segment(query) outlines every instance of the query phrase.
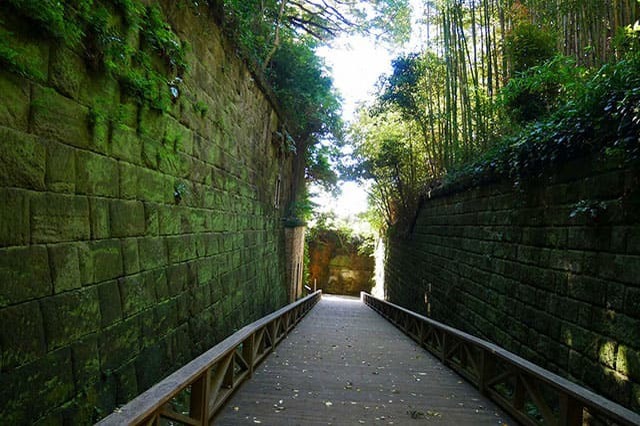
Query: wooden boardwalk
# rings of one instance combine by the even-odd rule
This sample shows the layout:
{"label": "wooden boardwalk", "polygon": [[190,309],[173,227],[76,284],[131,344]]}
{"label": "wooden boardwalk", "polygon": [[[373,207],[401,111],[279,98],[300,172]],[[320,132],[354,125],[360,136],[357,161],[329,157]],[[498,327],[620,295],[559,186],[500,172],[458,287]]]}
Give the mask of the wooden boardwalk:
{"label": "wooden boardwalk", "polygon": [[514,425],[513,421],[490,401],[481,396],[478,391],[399,331],[382,317],[355,298],[325,296],[254,373],[254,377],[245,383],[231,399],[216,420],[216,425],[358,425],[362,424],[401,425],[435,424],[440,425]]}

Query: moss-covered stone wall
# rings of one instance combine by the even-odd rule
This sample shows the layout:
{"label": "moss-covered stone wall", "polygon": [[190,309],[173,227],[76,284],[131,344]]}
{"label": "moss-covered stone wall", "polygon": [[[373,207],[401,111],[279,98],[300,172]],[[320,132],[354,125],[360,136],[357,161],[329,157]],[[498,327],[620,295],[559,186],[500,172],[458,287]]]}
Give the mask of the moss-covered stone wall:
{"label": "moss-covered stone wall", "polygon": [[[166,1],[159,4],[171,28],[188,46],[185,57],[188,69],[179,81],[173,81],[180,93],[164,111],[134,96],[114,74],[90,68],[82,46],[70,46],[36,30],[33,22],[14,15],[8,5],[0,5],[0,28],[4,42],[20,48],[32,72],[18,73],[0,69],[0,418],[3,424],[91,424],[234,331],[286,303],[282,210],[290,196],[291,157],[284,151],[279,134],[282,125],[272,103],[231,44],[226,41],[205,7],[195,10],[191,2]],[[127,42],[135,50],[141,46],[134,29]],[[281,179],[281,191],[276,201],[276,183]],[[158,90],[176,90],[167,83]],[[161,70],[164,63],[152,64]]]}
{"label": "moss-covered stone wall", "polygon": [[517,188],[510,182],[499,182],[460,192],[432,194],[420,210],[413,230],[408,235],[391,237],[388,247],[385,282],[387,299],[488,340],[635,410],[640,412],[640,166],[626,165],[619,159],[602,156],[597,158],[575,160],[538,179],[530,179]]}

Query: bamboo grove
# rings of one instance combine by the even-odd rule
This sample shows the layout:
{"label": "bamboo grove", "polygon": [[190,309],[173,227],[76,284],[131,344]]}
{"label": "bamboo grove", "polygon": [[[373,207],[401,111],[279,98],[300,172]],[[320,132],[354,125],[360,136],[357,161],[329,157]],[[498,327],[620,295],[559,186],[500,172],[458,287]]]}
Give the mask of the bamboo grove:
{"label": "bamboo grove", "polygon": [[371,199],[385,226],[393,225],[400,216],[410,217],[420,197],[448,173],[475,160],[504,142],[505,136],[524,131],[528,124],[546,116],[569,96],[571,92],[604,64],[619,61],[633,50],[633,40],[638,38],[638,25],[634,26],[640,16],[640,2],[636,0],[433,0],[423,2],[422,16],[427,29],[422,51],[401,55],[394,60],[392,74],[380,78],[377,101],[361,109],[359,118],[351,127],[354,164],[348,171],[354,178],[372,181]]}

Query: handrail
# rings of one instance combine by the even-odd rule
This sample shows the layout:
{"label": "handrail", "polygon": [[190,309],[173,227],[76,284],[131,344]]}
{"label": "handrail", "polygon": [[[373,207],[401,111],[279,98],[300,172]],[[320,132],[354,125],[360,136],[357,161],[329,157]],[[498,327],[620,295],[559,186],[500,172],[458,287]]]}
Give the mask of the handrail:
{"label": "handrail", "polygon": [[323,292],[318,291],[280,309],[244,327],[181,368],[96,424],[106,426],[137,425],[159,425],[161,419],[180,422],[187,425],[208,425],[227,400],[241,384],[245,380],[252,376],[255,367],[260,363],[319,300]]}
{"label": "handrail", "polygon": [[391,303],[361,292],[362,301],[391,322],[406,334],[478,388],[480,392],[496,402],[515,419],[525,425],[537,426],[541,424],[579,426],[596,419],[619,425],[640,425],[640,415],[630,410],[526,360],[496,345]]}

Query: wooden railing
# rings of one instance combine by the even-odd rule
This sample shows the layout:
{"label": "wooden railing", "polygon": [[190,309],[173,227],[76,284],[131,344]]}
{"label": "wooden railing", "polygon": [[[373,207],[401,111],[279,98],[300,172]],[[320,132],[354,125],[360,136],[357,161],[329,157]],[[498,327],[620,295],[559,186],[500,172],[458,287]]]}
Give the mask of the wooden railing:
{"label": "wooden railing", "polygon": [[564,425],[577,426],[586,424],[621,425],[640,425],[640,415],[565,379],[493,344],[388,302],[376,298],[366,293],[361,293],[362,301],[386,318],[414,340],[474,385],[485,395],[497,403],[516,420],[525,425]]}
{"label": "wooden railing", "polygon": [[242,382],[251,376],[255,368],[321,298],[321,291],[319,290],[243,328],[175,372],[98,423],[105,426],[178,424],[187,425],[209,425],[215,415]]}

